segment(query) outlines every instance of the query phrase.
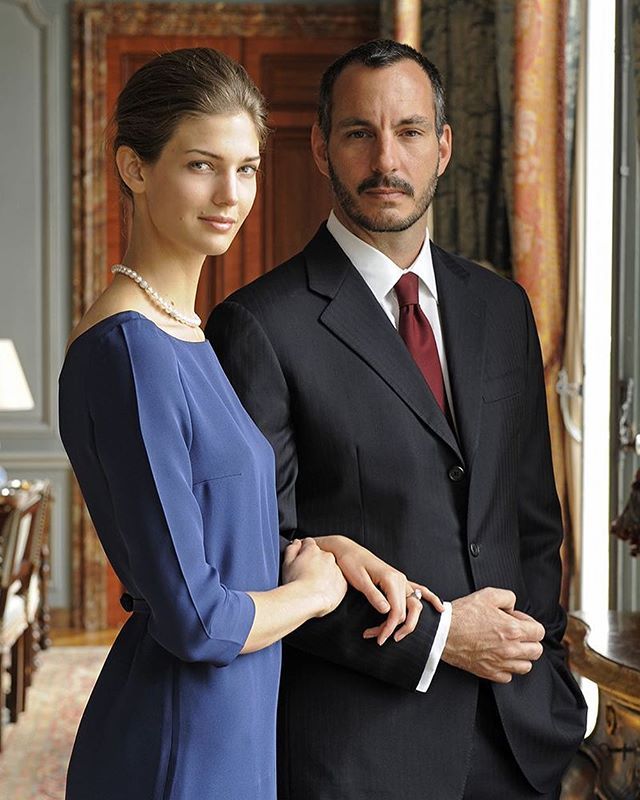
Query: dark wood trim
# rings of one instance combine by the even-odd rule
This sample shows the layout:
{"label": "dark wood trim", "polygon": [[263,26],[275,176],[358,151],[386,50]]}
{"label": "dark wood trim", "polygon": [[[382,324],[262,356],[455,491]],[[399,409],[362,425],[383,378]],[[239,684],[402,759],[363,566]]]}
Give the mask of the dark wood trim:
{"label": "dark wood trim", "polygon": [[215,36],[284,36],[313,39],[319,36],[356,37],[378,28],[378,8],[376,4],[355,6],[259,5],[128,3],[74,3],[72,7],[73,175],[73,320],[75,324],[104,287],[106,248],[106,160],[104,138],[108,123],[106,107],[106,42],[108,36],[162,35]]}
{"label": "dark wood trim", "polygon": [[[239,37],[272,36],[313,39],[319,37],[357,38],[378,35],[380,14],[378,3],[357,6],[270,4],[226,5],[222,3],[207,4],[143,3],[74,3],[71,7],[72,42],[72,199],[73,285],[72,314],[74,325],[105,287],[107,256],[107,171],[110,167],[104,145],[107,123],[107,41],[110,36],[158,36]],[[105,556],[95,536],[89,516],[76,485],[73,492],[72,509],[72,603],[71,616],[74,626],[98,631],[106,626],[106,597]]]}

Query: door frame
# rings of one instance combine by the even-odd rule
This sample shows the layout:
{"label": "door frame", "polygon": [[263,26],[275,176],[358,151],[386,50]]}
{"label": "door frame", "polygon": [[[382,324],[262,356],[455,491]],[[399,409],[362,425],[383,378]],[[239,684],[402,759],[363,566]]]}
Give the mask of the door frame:
{"label": "door frame", "polygon": [[[380,29],[379,4],[375,2],[352,5],[243,4],[111,3],[88,3],[74,2],[71,7],[72,47],[72,232],[73,253],[72,274],[72,315],[74,326],[105,287],[107,248],[107,177],[110,161],[104,147],[104,139],[107,128],[107,40],[109,36],[236,36],[244,38],[255,36],[272,36],[313,39],[317,37],[351,37],[376,38]],[[96,536],[76,481],[72,492],[71,569],[72,625],[89,630],[104,629],[107,617],[107,581],[106,558]]]}
{"label": "door frame", "polygon": [[[639,89],[636,85],[640,52],[640,32],[635,32],[631,0],[619,0],[617,11],[616,52],[616,92],[614,178],[614,229],[612,370],[614,378],[611,429],[611,466],[610,517],[618,517],[629,498],[631,484],[640,465],[640,456],[635,450],[636,438],[640,432],[640,318],[636,309],[640,292],[640,234],[636,222],[640,208],[640,164],[637,153],[640,140],[640,101],[637,96]],[[611,543],[609,607],[621,611],[640,611],[640,564],[630,553],[629,542],[613,539]]]}

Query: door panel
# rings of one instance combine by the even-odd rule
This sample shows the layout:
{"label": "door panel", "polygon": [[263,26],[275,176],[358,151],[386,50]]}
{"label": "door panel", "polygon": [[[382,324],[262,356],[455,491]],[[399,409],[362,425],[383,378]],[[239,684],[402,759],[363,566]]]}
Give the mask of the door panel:
{"label": "door panel", "polygon": [[[131,75],[158,53],[180,48],[202,46],[213,47],[237,60],[241,60],[242,40],[238,37],[184,36],[119,36],[109,38],[107,42],[107,98],[108,114],[111,118],[119,92]],[[202,318],[215,303],[216,298],[227,293],[242,282],[241,260],[242,254],[242,240],[233,243],[228,252],[222,256],[208,258],[203,270],[197,293],[196,310]],[[107,185],[108,226],[107,239],[108,265],[119,262],[126,248],[129,210],[128,203],[122,200],[114,167],[108,172]],[[112,278],[108,273],[107,282]]]}
{"label": "door panel", "polygon": [[245,41],[244,64],[265,95],[270,109],[269,125],[273,132],[264,161],[263,190],[253,214],[246,223],[248,242],[246,276],[254,277],[293,255],[312,237],[321,221],[326,218],[331,207],[330,194],[327,181],[318,172],[311,155],[309,141],[311,128],[316,118],[319,83],[324,70],[341,54],[363,40],[353,38],[321,37],[310,40],[297,40],[290,37],[257,37]]}
{"label": "door panel", "polygon": [[[196,311],[205,320],[213,306],[233,291],[297,252],[313,234],[332,206],[327,183],[314,164],[309,145],[310,130],[315,119],[319,82],[323,71],[337,56],[362,40],[344,37],[303,39],[299,37],[179,36],[154,35],[150,36],[108,36],[107,41],[107,111],[110,119],[119,92],[131,74],[158,53],[178,48],[200,46],[213,47],[243,63],[266,97],[270,110],[268,124],[272,131],[264,156],[254,208],[228,252],[221,256],[207,258],[197,292]],[[122,258],[127,243],[128,207],[121,199],[115,168],[109,168],[107,178],[107,269]],[[117,602],[123,588],[108,566],[107,589],[107,623],[110,628],[119,625],[126,616]]]}
{"label": "door panel", "polygon": [[[207,258],[197,293],[196,310],[204,320],[212,307],[230,293],[296,252],[313,234],[330,209],[330,195],[326,180],[318,173],[310,153],[309,142],[310,129],[315,119],[319,82],[323,71],[337,56],[360,41],[352,38],[320,38],[304,41],[287,37],[255,37],[248,39],[235,37],[184,36],[112,36],[107,39],[107,97],[108,115],[112,114],[119,91],[132,73],[158,53],[179,47],[208,46],[218,49],[243,63],[266,97],[270,111],[268,123],[272,132],[264,159],[255,206],[244,227],[227,253],[222,256]],[[111,168],[107,178],[107,249],[109,266],[121,259],[127,240],[128,206],[121,199],[115,168]]]}
{"label": "door panel", "polygon": [[331,208],[331,203],[326,180],[318,170],[311,155],[309,141],[309,126],[290,125],[278,127],[278,133],[271,145],[267,161],[267,185],[269,190],[265,202],[265,255],[267,264],[277,264],[299,251],[315,232],[320,221],[326,218]]}

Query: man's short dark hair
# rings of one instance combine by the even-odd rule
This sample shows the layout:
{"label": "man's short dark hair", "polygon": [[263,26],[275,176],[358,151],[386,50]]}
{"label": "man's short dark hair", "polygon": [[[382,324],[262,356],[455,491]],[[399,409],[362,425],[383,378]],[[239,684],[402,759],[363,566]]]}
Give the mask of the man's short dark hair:
{"label": "man's short dark hair", "polygon": [[348,51],[331,64],[324,73],[321,81],[318,111],[318,123],[325,139],[328,140],[331,131],[332,99],[334,84],[340,74],[351,64],[359,64],[374,69],[387,67],[403,60],[411,60],[417,63],[427,75],[431,83],[434,99],[435,121],[435,131],[439,140],[446,122],[445,103],[445,92],[440,74],[435,65],[419,52],[410,46],[389,39],[378,39],[360,45]]}

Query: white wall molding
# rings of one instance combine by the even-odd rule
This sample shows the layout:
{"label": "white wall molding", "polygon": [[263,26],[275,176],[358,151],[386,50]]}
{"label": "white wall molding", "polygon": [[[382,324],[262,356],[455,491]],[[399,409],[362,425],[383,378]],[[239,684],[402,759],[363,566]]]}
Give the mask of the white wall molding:
{"label": "white wall molding", "polygon": [[[33,265],[38,291],[31,308],[26,308],[19,323],[27,330],[38,330],[36,346],[36,365],[30,359],[23,365],[32,385],[35,372],[35,409],[27,412],[0,415],[0,443],[17,447],[21,440],[49,440],[50,448],[61,450],[57,434],[57,400],[56,395],[57,375],[68,326],[68,301],[65,295],[68,290],[68,266],[62,262],[61,233],[66,225],[66,209],[61,207],[61,151],[60,132],[68,128],[63,122],[61,105],[62,83],[60,46],[61,38],[61,14],[49,15],[37,0],[0,0],[0,9],[15,9],[17,29],[20,18],[35,30],[33,50],[24,57],[36,60],[35,84],[24,96],[37,98],[37,117],[40,122],[36,151],[28,155],[39,161],[38,182],[34,199],[37,209],[37,227],[33,234],[41,240],[38,250],[39,263]],[[0,324],[0,335],[15,337],[19,352],[24,338],[15,332],[16,309],[21,307],[20,298],[15,298],[16,305],[11,309],[0,308],[13,323]],[[5,126],[5,136],[19,136],[21,131],[10,131],[10,126]],[[30,265],[7,265],[5,269],[28,269]],[[11,300],[11,283],[6,283],[6,288]],[[9,232],[3,231],[3,241],[7,241]],[[11,167],[3,166],[3,171],[11,172]],[[16,164],[16,175],[21,167]]]}
{"label": "white wall molding", "polygon": [[36,26],[42,29],[46,28],[50,25],[51,20],[37,0],[3,0],[3,2],[16,6],[22,9],[28,19]]}
{"label": "white wall molding", "polygon": [[609,607],[610,491],[610,451],[611,419],[613,245],[615,78],[615,15],[608,3],[587,3],[586,47],[585,230],[584,336],[583,431],[583,511],[581,608],[589,618],[603,612]]}
{"label": "white wall molding", "polygon": [[0,0],[0,99],[5,111],[0,131],[0,180],[3,190],[0,200],[0,223],[2,291],[0,295],[0,336],[14,338],[37,405],[31,412],[0,413],[0,462],[12,476],[31,480],[42,476],[51,480],[54,497],[50,535],[51,559],[50,601],[53,606],[64,607],[70,604],[69,555],[71,470],[57,433],[57,379],[69,326],[70,287],[68,166],[70,129],[67,27],[67,5],[54,0]]}
{"label": "white wall molding", "polygon": [[23,465],[31,469],[38,467],[47,468],[66,469],[70,469],[70,465],[67,457],[64,452],[58,453],[47,451],[31,451],[17,452],[5,451],[0,449],[0,464],[10,472],[15,473]]}

